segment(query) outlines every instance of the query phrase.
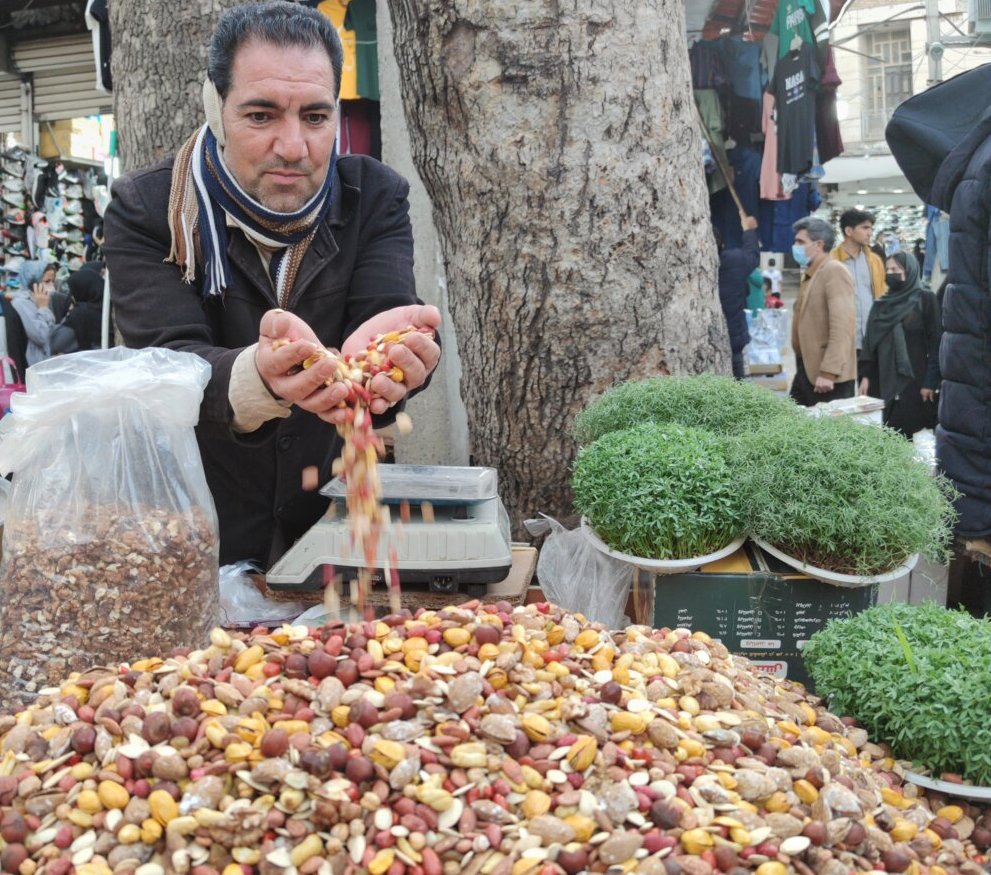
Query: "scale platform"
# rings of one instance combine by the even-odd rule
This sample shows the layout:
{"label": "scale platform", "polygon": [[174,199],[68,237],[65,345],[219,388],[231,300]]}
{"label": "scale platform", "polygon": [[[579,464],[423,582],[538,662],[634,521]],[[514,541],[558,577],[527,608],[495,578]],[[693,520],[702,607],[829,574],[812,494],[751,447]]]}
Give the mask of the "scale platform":
{"label": "scale platform", "polygon": [[[485,596],[487,586],[505,579],[512,565],[509,517],[499,497],[497,474],[495,468],[416,465],[383,465],[378,468],[384,505],[390,506],[393,523],[379,545],[372,582],[378,585],[386,585],[381,569],[387,565],[390,545],[395,548],[401,586],[442,593],[467,592],[473,597]],[[345,484],[339,476],[320,489],[332,502],[330,510],[266,574],[266,585],[275,591],[314,591],[324,587],[323,567],[329,565],[345,580],[354,579],[366,562],[352,545],[346,517]],[[408,500],[411,519],[401,523],[399,519],[399,504]],[[424,511],[429,504],[432,514]]]}

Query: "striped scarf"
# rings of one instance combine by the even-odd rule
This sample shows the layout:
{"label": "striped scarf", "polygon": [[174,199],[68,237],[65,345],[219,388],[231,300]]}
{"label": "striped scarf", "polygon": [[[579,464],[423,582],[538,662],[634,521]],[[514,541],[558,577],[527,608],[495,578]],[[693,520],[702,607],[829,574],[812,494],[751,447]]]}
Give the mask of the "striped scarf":
{"label": "striped scarf", "polygon": [[197,273],[197,258],[203,262],[203,299],[221,295],[232,283],[227,251],[228,243],[227,218],[240,227],[255,245],[272,253],[269,270],[279,306],[285,309],[303,258],[332,201],[337,149],[333,152],[325,184],[309,202],[294,213],[271,212],[243,191],[228,170],[219,152],[217,140],[209,125],[205,125],[185,142],[176,155],[169,198],[169,222],[172,240],[168,261],[182,266],[184,282],[193,283]]}

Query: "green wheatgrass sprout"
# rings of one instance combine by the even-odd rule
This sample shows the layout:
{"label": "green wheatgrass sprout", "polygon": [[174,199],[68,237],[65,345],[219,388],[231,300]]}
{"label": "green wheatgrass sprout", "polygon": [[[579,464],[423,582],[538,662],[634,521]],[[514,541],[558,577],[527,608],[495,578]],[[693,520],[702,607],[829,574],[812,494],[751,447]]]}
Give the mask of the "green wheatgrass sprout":
{"label": "green wheatgrass sprout", "polygon": [[642,558],[666,560],[691,558],[708,554],[724,547],[743,532],[744,513],[737,483],[727,457],[725,440],[702,431],[671,424],[646,423],[624,431],[611,432],[580,451],[575,462],[572,484],[576,509],[585,516],[601,539],[612,548]]}
{"label": "green wheatgrass sprout", "polygon": [[813,635],[802,656],[820,695],[828,699],[833,712],[853,716],[867,729],[874,741],[889,743],[896,757],[907,759],[939,776],[943,772],[957,773],[977,785],[991,785],[991,721],[988,716],[991,699],[991,621],[930,604],[916,606],[895,603],[876,606],[847,619],[830,621],[824,629]]}
{"label": "green wheatgrass sprout", "polygon": [[894,569],[913,554],[920,553],[935,561],[947,560],[955,515],[951,502],[955,492],[945,479],[931,476],[927,466],[915,457],[913,444],[892,430],[861,424],[843,416],[818,418],[774,418],[758,430],[738,437],[736,467],[746,504],[750,533],[807,564],[835,572],[858,575],[880,574]]}
{"label": "green wheatgrass sprout", "polygon": [[606,433],[624,430],[646,422],[671,422],[724,435],[745,433],[775,417],[784,416],[797,417],[805,414],[789,399],[780,397],[761,387],[729,377],[710,375],[656,377],[617,385],[592,401],[576,418],[573,431],[578,443],[588,445]]}

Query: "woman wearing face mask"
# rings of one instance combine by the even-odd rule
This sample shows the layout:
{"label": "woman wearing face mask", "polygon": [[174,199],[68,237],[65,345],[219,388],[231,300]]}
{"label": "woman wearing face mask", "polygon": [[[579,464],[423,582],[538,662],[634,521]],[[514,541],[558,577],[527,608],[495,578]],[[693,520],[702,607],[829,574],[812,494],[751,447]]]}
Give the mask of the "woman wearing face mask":
{"label": "woman wearing face mask", "polygon": [[910,438],[919,430],[934,427],[936,420],[936,393],[938,389],[938,354],[942,330],[939,306],[935,295],[920,285],[920,270],[917,260],[909,253],[901,251],[888,258],[886,264],[887,294],[874,302],[867,325],[861,362],[865,376],[859,391],[885,400],[883,423]]}

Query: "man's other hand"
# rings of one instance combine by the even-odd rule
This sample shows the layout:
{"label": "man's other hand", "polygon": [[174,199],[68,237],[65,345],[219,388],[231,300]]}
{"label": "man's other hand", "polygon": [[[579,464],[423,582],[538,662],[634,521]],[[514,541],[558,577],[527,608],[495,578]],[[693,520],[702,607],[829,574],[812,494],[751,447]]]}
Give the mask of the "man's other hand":
{"label": "man's other hand", "polygon": [[274,396],[315,414],[329,422],[343,422],[343,409],[339,406],[347,396],[347,387],[335,381],[327,387],[326,382],[333,379],[335,371],[334,363],[328,359],[319,361],[307,370],[301,364],[323,346],[308,324],[293,314],[280,310],[270,310],[262,317],[258,348],[256,354],[256,367],[262,380]]}

